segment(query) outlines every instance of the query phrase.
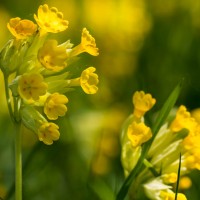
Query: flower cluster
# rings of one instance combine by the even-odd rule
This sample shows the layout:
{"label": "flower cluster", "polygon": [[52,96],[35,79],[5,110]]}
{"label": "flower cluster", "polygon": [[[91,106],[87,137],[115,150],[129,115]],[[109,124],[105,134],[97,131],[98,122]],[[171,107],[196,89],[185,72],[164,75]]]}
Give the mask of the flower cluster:
{"label": "flower cluster", "polygon": [[86,94],[94,94],[97,92],[98,76],[95,72],[95,68],[91,66],[82,71],[80,77],[73,77],[73,73],[69,71],[74,67],[69,68],[70,65],[74,64],[75,57],[84,52],[86,52],[94,56],[98,56],[98,49],[96,46],[95,40],[85,27],[82,31],[81,42],[76,46],[70,43],[70,39],[59,45],[56,39],[48,39],[48,35],[58,33],[64,31],[68,28],[68,21],[64,19],[63,14],[54,7],[49,8],[46,3],[38,8],[38,13],[33,15],[36,23],[26,19],[22,19],[18,17],[10,19],[7,26],[14,38],[10,40],[0,52],[0,63],[1,69],[4,73],[5,83],[7,90],[7,99],[10,113],[13,120],[17,122],[21,123],[38,135],[39,140],[48,145],[59,139],[60,134],[58,125],[52,122],[52,120],[57,120],[59,116],[64,116],[67,111],[67,106],[68,100],[66,93],[76,86],[80,86]]}
{"label": "flower cluster", "polygon": [[[177,185],[177,181],[179,178],[179,189],[181,190],[186,189],[191,186],[191,182],[187,175],[194,169],[200,170],[200,121],[197,114],[193,114],[188,111],[185,106],[181,105],[178,109],[172,110],[168,119],[161,127],[151,144],[146,156],[143,162],[145,166],[137,176],[129,191],[130,199],[142,199],[141,195],[143,190],[145,194],[149,199],[156,200],[171,200],[175,199],[175,188]],[[143,146],[152,136],[151,128],[146,125],[144,116],[146,112],[152,108],[156,101],[150,94],[146,94],[143,91],[134,93],[133,98],[134,112],[127,120],[124,126],[121,139],[122,145],[122,163],[126,177],[135,167],[141,155]],[[177,200],[186,200],[186,196],[182,193],[177,193]],[[177,173],[181,162],[180,177]],[[137,188],[141,185],[140,189]]]}

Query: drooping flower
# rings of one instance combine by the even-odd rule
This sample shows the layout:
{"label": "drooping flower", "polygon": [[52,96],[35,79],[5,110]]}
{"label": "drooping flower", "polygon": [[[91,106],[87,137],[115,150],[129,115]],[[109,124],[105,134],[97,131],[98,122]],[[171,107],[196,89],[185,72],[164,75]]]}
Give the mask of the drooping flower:
{"label": "drooping flower", "polygon": [[39,127],[38,134],[39,140],[43,142],[48,145],[51,145],[53,142],[54,141],[58,140],[60,136],[59,127],[54,123],[45,122]]}
{"label": "drooping flower", "polygon": [[11,18],[8,24],[7,23],[7,27],[12,34],[16,39],[26,39],[28,37],[34,35],[37,30],[37,25],[35,24],[31,21],[26,19],[22,20],[20,19],[22,18],[17,17],[15,18]]}
{"label": "drooping flower", "polygon": [[49,8],[47,4],[43,4],[45,5],[41,5],[38,9],[38,15],[34,14],[34,17],[37,23],[42,30],[43,31],[47,32],[56,33],[61,32],[67,29],[68,27],[68,21],[63,19],[63,13],[58,11],[57,8],[53,7]]}
{"label": "drooping flower", "polygon": [[53,93],[55,94],[51,94],[47,99],[44,105],[44,112],[50,120],[55,120],[60,116],[64,116],[67,110],[67,109],[66,105],[65,105],[68,101],[67,97],[64,95],[62,95],[58,93]]}
{"label": "drooping flower", "polygon": [[150,128],[146,126],[143,122],[138,123],[134,121],[133,122],[128,128],[127,135],[129,139],[130,140],[133,147],[142,146],[140,145],[147,141],[152,137],[152,134]]}
{"label": "drooping flower", "polygon": [[98,50],[100,50],[96,47],[96,43],[94,38],[89,32],[86,28],[83,28],[82,32],[81,43],[72,49],[71,56],[75,56],[80,54],[84,52],[86,52],[93,56],[97,56],[99,55]]}
{"label": "drooping flower", "polygon": [[62,46],[58,46],[57,41],[55,40],[49,40],[44,43],[43,47],[40,48],[38,52],[38,59],[40,62],[46,69],[51,70],[56,72],[61,70],[67,65],[66,61],[67,57],[66,49]]}
{"label": "drooping flower", "polygon": [[41,74],[23,74],[19,79],[18,91],[20,95],[23,99],[30,100],[28,99],[38,100],[40,96],[44,95],[45,94],[47,89],[47,85],[43,80],[43,78]]}
{"label": "drooping flower", "polygon": [[148,111],[153,107],[156,102],[157,101],[153,98],[152,98],[151,94],[146,94],[142,91],[136,91],[133,96],[133,100],[134,110],[133,115],[138,118],[140,118]]}

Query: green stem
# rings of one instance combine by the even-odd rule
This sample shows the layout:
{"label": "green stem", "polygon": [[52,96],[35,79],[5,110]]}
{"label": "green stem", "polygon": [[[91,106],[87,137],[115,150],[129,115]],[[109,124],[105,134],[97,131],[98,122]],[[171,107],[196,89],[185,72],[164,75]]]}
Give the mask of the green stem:
{"label": "green stem", "polygon": [[22,200],[22,162],[21,145],[21,136],[20,127],[20,123],[15,123],[16,125],[15,143],[15,200]]}
{"label": "green stem", "polygon": [[4,83],[5,89],[6,99],[7,103],[10,116],[10,117],[14,124],[15,122],[15,120],[12,107],[9,93],[8,81],[8,77],[6,75],[4,78]]}

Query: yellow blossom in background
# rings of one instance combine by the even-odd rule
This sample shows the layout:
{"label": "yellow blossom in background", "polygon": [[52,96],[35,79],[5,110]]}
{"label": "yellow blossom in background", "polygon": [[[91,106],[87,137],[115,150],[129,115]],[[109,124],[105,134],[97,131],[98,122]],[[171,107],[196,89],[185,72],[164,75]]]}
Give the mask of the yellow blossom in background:
{"label": "yellow blossom in background", "polygon": [[63,13],[58,11],[57,8],[53,7],[49,8],[47,4],[43,4],[45,5],[41,5],[38,9],[38,15],[34,14],[34,17],[37,23],[42,30],[42,31],[46,32],[57,33],[66,30],[68,27],[68,21],[63,19]]}
{"label": "yellow blossom in background", "polygon": [[180,190],[184,190],[190,188],[192,185],[192,181],[189,177],[185,176],[183,177],[181,177],[179,183],[179,188]]}
{"label": "yellow blossom in background", "polygon": [[164,174],[162,177],[164,183],[169,184],[178,182],[177,181],[177,176],[178,178],[177,173],[171,172],[173,173],[168,174]]}
{"label": "yellow blossom in background", "polygon": [[28,37],[33,35],[37,30],[37,25],[32,22],[32,21],[24,19],[25,20],[21,20],[21,18],[17,17],[15,18],[11,18],[8,24],[7,23],[7,27],[12,34],[16,39],[26,39]]}
{"label": "yellow blossom in background", "polygon": [[48,145],[51,145],[53,142],[54,141],[58,140],[60,136],[59,129],[58,125],[57,125],[54,123],[44,122],[46,123],[44,123],[39,127],[38,134],[39,140],[43,142]]}
{"label": "yellow blossom in background", "polygon": [[98,79],[98,75],[95,73],[93,73],[97,70],[93,67],[90,67],[86,69],[82,72],[80,79],[80,84],[83,90],[86,94],[95,94],[97,92],[98,88],[96,85],[97,85],[99,81]]}
{"label": "yellow blossom in background", "polygon": [[99,55],[98,51],[100,50],[96,47],[96,43],[94,38],[89,32],[86,28],[83,28],[82,32],[81,43],[77,46],[72,49],[71,56],[75,56],[80,54],[81,53],[86,52],[93,56],[97,56]]}
{"label": "yellow blossom in background", "polygon": [[130,124],[128,128],[127,135],[128,137],[131,142],[132,146],[135,147],[139,146],[150,139],[152,136],[152,134],[150,128],[146,126],[143,122],[139,123],[138,123],[134,121],[133,122],[131,125]]}
{"label": "yellow blossom in background", "polygon": [[187,111],[186,107],[182,105],[183,106],[180,106],[178,110],[175,118],[172,123],[171,122],[170,128],[173,132],[177,132],[184,128],[188,129],[189,130],[193,130],[195,128],[196,124],[196,123],[195,119],[191,117],[191,114]]}
{"label": "yellow blossom in background", "polygon": [[24,74],[19,78],[19,82],[18,91],[21,97],[28,100],[30,99],[37,100],[39,99],[39,97],[45,94],[47,89],[47,85],[43,80],[43,79],[42,75],[38,74]]}
{"label": "yellow blossom in background", "polygon": [[[160,199],[163,200],[174,200],[175,198],[175,193],[171,192],[163,191],[161,191],[160,195]],[[177,196],[177,200],[187,200],[187,199],[184,194],[180,193],[178,193]]]}
{"label": "yellow blossom in background", "polygon": [[135,117],[140,118],[148,111],[153,107],[156,102],[157,101],[153,98],[152,98],[151,94],[146,94],[142,91],[138,91],[134,93],[133,98],[134,111],[133,114]]}
{"label": "yellow blossom in background", "polygon": [[43,47],[40,48],[38,52],[38,59],[40,62],[46,69],[54,71],[59,71],[63,69],[67,65],[66,61],[67,57],[66,49],[62,46],[58,46],[58,44],[56,40],[49,40],[44,43]]}
{"label": "yellow blossom in background", "polygon": [[44,112],[50,120],[55,120],[60,116],[64,116],[67,111],[67,108],[65,104],[69,101],[68,100],[66,96],[58,93],[53,93],[55,94],[51,94],[47,99],[44,105]]}

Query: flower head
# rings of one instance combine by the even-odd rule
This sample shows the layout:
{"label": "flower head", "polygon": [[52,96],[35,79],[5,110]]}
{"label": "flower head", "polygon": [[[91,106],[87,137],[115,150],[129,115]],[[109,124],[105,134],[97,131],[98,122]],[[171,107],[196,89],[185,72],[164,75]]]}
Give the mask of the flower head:
{"label": "flower head", "polygon": [[61,46],[57,46],[57,41],[55,40],[48,40],[48,41],[44,43],[43,47],[40,48],[38,52],[38,59],[40,62],[46,69],[54,71],[59,71],[63,69],[67,64],[66,62],[67,56],[66,50],[65,48]]}
{"label": "flower head", "polygon": [[43,31],[47,32],[56,33],[63,31],[68,28],[68,21],[63,19],[63,13],[58,11],[57,8],[53,7],[49,8],[47,4],[43,4],[45,5],[41,5],[38,10],[38,15],[34,14],[34,17],[37,23]]}
{"label": "flower head", "polygon": [[149,140],[152,136],[152,134],[150,128],[146,126],[143,122],[139,123],[138,123],[134,121],[133,122],[130,126],[129,124],[127,135],[129,139],[130,140],[133,147],[135,147],[139,146],[143,143]]}
{"label": "flower head", "polygon": [[47,89],[47,85],[43,80],[43,79],[42,75],[38,74],[23,74],[19,79],[18,91],[21,97],[27,100],[31,99],[36,100],[38,100],[40,96],[41,96],[45,94]]}
{"label": "flower head", "polygon": [[90,67],[86,69],[82,72],[80,79],[80,84],[83,90],[86,94],[95,94],[97,92],[98,88],[96,85],[97,85],[99,81],[98,79],[98,75],[95,73],[93,73],[97,70],[93,67]]}
{"label": "flower head", "polygon": [[67,97],[64,95],[62,95],[58,93],[53,93],[55,94],[51,94],[47,99],[44,105],[44,112],[50,120],[55,120],[59,117],[57,116],[64,116],[67,110],[67,109],[66,105],[65,105],[68,101]]}
{"label": "flower head", "polygon": [[82,32],[81,43],[73,49],[71,55],[74,56],[75,56],[81,53],[86,52],[93,56],[97,56],[99,55],[98,50],[100,50],[96,47],[96,43],[94,38],[89,32],[86,28],[83,28]]}
{"label": "flower head", "polygon": [[51,145],[53,142],[54,141],[58,140],[60,136],[59,129],[58,131],[59,127],[56,124],[47,122],[45,122],[39,127],[38,134],[39,140],[43,142],[48,145]]}
{"label": "flower head", "polygon": [[142,91],[136,91],[133,96],[133,97],[134,112],[133,113],[135,117],[140,118],[148,111],[153,107],[156,102],[157,101],[153,98],[152,98],[151,94],[146,94]]}
{"label": "flower head", "polygon": [[[174,200],[175,198],[175,193],[166,191],[162,191],[161,190],[160,195],[161,200]],[[177,200],[187,200],[187,199],[184,194],[180,193],[178,193],[177,196]]]}
{"label": "flower head", "polygon": [[195,119],[191,117],[191,115],[187,110],[185,106],[181,105],[178,110],[176,114],[176,116],[172,123],[171,122],[170,128],[173,132],[177,132],[184,128],[185,128],[191,131],[192,130],[195,128],[196,124],[196,123]]}
{"label": "flower head", "polygon": [[7,23],[7,27],[12,34],[12,35],[16,37],[16,39],[26,39],[28,37],[33,35],[37,30],[37,25],[32,22],[32,21],[24,19],[25,20],[21,20],[21,18],[17,17],[15,18],[11,18],[8,24]]}

